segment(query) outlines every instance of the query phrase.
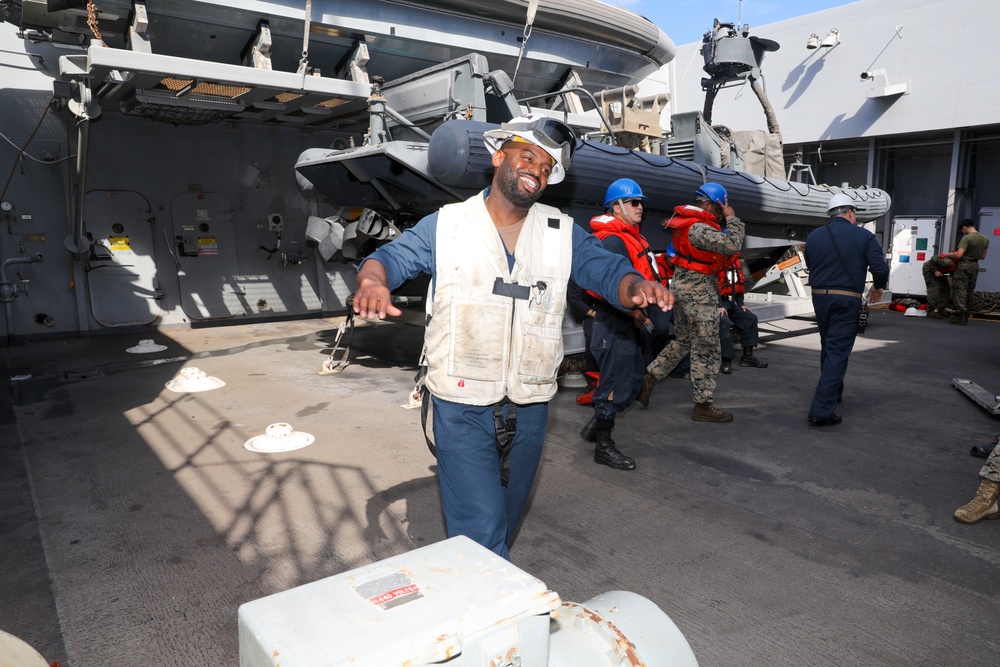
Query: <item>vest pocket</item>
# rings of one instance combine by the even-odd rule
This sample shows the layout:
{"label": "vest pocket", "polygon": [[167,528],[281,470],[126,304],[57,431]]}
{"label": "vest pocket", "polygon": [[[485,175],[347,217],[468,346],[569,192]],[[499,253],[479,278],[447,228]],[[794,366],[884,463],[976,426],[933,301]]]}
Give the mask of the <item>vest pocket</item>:
{"label": "vest pocket", "polygon": [[502,383],[505,351],[509,348],[510,330],[510,312],[507,306],[495,302],[483,301],[476,302],[465,301],[451,304],[450,311],[451,325],[449,339],[448,374],[464,379]]}
{"label": "vest pocket", "polygon": [[551,384],[555,381],[558,367],[562,360],[563,345],[561,323],[559,327],[525,325],[525,334],[518,363],[518,369],[519,377],[522,383],[535,385],[542,384]]}
{"label": "vest pocket", "polygon": [[[531,298],[527,309],[521,311],[524,315],[523,339],[517,367],[520,381],[525,384],[536,385],[552,384],[555,380],[558,368],[562,361],[563,342],[562,337],[562,324],[564,316],[566,287],[567,281],[563,278],[548,276],[536,276]],[[545,289],[539,289],[539,284],[545,284]]]}

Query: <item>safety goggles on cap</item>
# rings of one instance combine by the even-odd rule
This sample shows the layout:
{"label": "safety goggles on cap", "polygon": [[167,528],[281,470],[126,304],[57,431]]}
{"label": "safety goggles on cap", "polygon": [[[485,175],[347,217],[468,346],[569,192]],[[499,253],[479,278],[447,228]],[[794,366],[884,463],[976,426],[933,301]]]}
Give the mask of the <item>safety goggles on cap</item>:
{"label": "safety goggles on cap", "polygon": [[564,123],[555,119],[537,114],[529,114],[515,119],[501,125],[501,129],[516,132],[533,132],[548,140],[553,147],[568,147],[571,160],[575,150],[576,136],[572,129]]}
{"label": "safety goggles on cap", "polygon": [[557,184],[565,178],[565,172],[570,166],[576,147],[576,136],[572,129],[561,121],[539,114],[531,114],[517,117],[501,125],[500,129],[490,130],[484,133],[484,142],[492,154],[507,141],[516,138],[537,145],[547,152],[554,160],[552,171],[548,179],[548,184]]}

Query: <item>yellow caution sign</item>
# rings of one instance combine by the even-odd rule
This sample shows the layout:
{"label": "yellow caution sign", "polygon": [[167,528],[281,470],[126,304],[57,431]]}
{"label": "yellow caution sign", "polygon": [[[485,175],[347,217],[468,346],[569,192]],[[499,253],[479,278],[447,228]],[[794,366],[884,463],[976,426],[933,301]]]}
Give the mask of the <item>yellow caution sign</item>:
{"label": "yellow caution sign", "polygon": [[108,239],[108,247],[114,252],[131,251],[130,240],[129,236],[125,235],[121,236],[110,236]]}
{"label": "yellow caution sign", "polygon": [[218,255],[218,247],[216,237],[203,236],[197,238],[198,250],[199,255]]}

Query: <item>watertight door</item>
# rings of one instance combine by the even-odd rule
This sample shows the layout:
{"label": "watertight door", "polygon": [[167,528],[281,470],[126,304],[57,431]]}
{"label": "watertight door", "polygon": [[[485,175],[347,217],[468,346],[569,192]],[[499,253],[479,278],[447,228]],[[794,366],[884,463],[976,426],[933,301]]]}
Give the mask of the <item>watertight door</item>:
{"label": "watertight door", "polygon": [[93,318],[100,324],[107,327],[142,325],[155,321],[161,313],[157,300],[162,296],[157,284],[153,237],[153,218],[148,202],[142,195],[130,191],[98,190],[87,193],[85,201],[85,226],[93,242],[87,281]]}
{"label": "watertight door", "polygon": [[171,205],[173,232],[171,240],[177,258],[179,287],[183,312],[192,320],[206,320],[232,317],[250,311],[245,306],[243,290],[237,282],[238,271],[235,238],[235,211],[227,198],[217,193],[186,192],[176,195]]}

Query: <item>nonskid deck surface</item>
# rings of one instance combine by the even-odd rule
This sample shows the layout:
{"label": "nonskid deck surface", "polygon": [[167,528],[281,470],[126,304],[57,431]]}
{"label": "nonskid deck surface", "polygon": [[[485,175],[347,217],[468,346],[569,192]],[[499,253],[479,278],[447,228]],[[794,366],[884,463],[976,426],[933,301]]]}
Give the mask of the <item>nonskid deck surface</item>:
{"label": "nonskid deck surface", "polygon": [[[573,602],[616,588],[640,593],[654,601],[679,625],[703,665],[814,665],[989,664],[1000,650],[994,622],[1000,617],[1000,521],[964,526],[950,516],[975,493],[981,461],[968,456],[969,446],[991,440],[1000,423],[951,386],[952,377],[965,377],[1000,392],[999,323],[974,321],[965,327],[876,310],[852,357],[840,427],[810,428],[805,417],[818,370],[818,336],[810,319],[783,320],[761,325],[768,369],[741,368],[719,379],[716,404],[736,414],[732,425],[692,422],[690,383],[671,379],[657,386],[648,409],[637,408],[620,419],[613,435],[621,449],[638,460],[635,472],[620,472],[594,464],[591,447],[577,436],[591,412],[575,403],[576,389],[561,389],[550,410],[549,433],[532,501],[511,552],[515,563]],[[32,343],[3,349],[12,397],[0,411],[0,524],[2,528],[0,626],[66,666],[238,664],[236,611],[239,604],[445,538],[433,461],[422,440],[418,411],[405,409],[420,345],[420,329],[401,326],[358,328],[348,369],[319,376],[339,322],[332,319]],[[303,449],[273,455],[246,450],[243,443],[281,421],[317,438]],[[222,389],[179,395],[163,385],[191,365],[227,383]],[[168,349],[151,355],[129,355],[124,350],[151,336]]]}

